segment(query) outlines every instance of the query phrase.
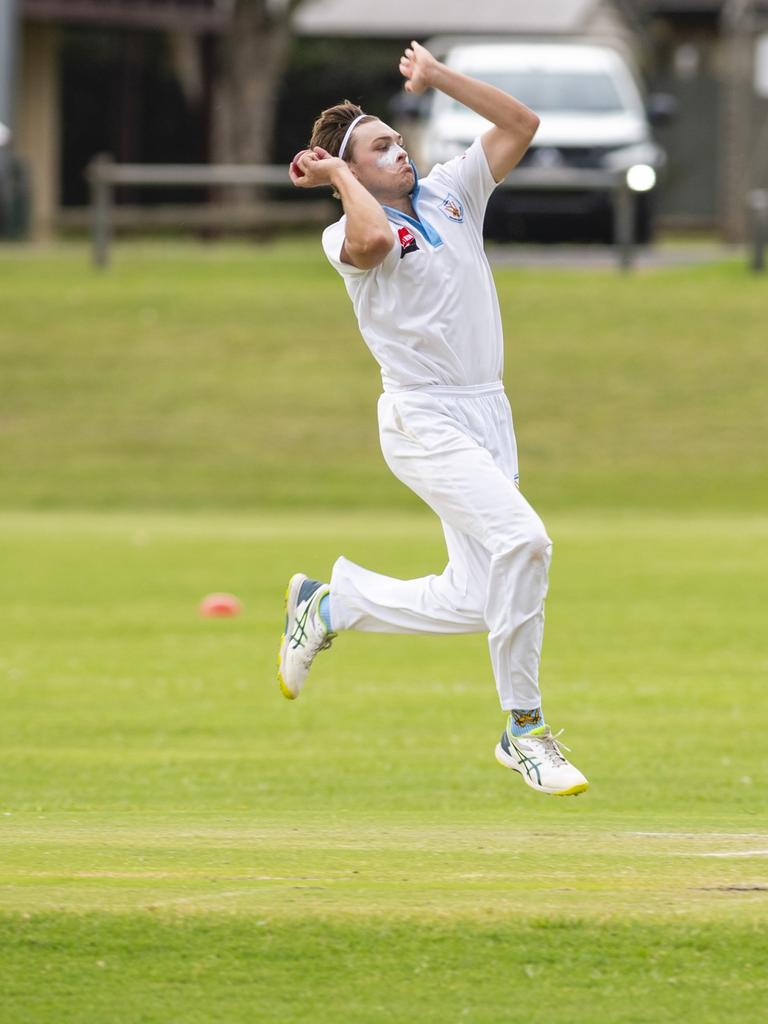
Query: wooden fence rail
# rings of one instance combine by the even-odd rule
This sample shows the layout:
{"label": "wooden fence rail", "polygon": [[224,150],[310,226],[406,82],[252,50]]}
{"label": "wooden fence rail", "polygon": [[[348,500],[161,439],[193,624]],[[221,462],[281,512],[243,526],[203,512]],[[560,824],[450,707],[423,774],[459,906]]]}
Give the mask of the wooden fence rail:
{"label": "wooden fence rail", "polygon": [[[98,156],[88,166],[86,174],[91,190],[91,224],[93,263],[100,268],[108,266],[115,215],[114,190],[120,186],[160,187],[199,186],[255,186],[293,189],[286,165],[159,165],[117,164],[109,156]],[[604,171],[568,168],[537,169],[521,168],[508,177],[501,187],[523,190],[580,191],[599,191],[611,194],[614,211],[614,240],[618,266],[623,271],[630,269],[634,259],[635,193],[629,190],[624,172]],[[191,218],[191,222],[211,223],[209,217]]]}

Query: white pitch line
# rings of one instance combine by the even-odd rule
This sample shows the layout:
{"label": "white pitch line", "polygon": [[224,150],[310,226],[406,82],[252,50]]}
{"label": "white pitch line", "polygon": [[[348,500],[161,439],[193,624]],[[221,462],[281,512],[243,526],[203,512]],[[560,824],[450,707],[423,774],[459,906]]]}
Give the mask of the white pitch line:
{"label": "white pitch line", "polygon": [[711,840],[724,840],[732,839],[736,840],[755,839],[768,841],[768,836],[764,833],[725,833],[721,832],[703,833],[677,832],[666,832],[635,831],[628,833],[631,835],[645,837],[654,837],[680,839]]}
{"label": "white pitch line", "polygon": [[743,857],[764,857],[768,856],[768,849],[763,850],[747,850],[725,851],[698,852],[688,853],[678,853],[674,855],[681,856],[710,857],[720,858]]}

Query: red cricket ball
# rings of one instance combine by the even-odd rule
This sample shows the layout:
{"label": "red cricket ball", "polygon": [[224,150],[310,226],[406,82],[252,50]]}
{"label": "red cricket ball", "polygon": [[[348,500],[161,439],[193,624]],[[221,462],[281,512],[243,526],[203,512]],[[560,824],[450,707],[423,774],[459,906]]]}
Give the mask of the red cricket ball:
{"label": "red cricket ball", "polygon": [[299,167],[297,162],[301,156],[310,151],[305,149],[296,154],[291,163],[291,169],[295,176],[300,177],[305,177],[305,172]]}

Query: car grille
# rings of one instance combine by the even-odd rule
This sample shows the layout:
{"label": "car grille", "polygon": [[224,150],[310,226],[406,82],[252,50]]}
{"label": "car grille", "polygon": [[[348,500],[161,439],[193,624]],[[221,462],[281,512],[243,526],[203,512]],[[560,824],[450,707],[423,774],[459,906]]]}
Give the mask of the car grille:
{"label": "car grille", "polygon": [[611,147],[600,146],[584,147],[570,147],[530,146],[517,166],[524,167],[550,167],[554,166],[593,169],[602,167],[605,155],[611,151]]}

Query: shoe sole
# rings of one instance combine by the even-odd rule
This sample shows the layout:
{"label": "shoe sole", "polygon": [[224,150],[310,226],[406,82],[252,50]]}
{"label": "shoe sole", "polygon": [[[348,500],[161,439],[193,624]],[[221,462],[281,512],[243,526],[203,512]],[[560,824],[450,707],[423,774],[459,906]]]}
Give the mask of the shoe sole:
{"label": "shoe sole", "polygon": [[563,796],[578,795],[584,792],[588,789],[588,782],[580,783],[574,786],[561,790],[550,789],[533,783],[504,750],[500,742],[495,747],[495,756],[498,763],[507,768],[511,769],[521,776],[524,782],[531,788],[538,792],[544,793],[548,795]]}
{"label": "shoe sole", "polygon": [[292,576],[287,586],[284,597],[284,606],[288,624],[288,633],[282,633],[277,659],[277,678],[282,694],[286,699],[293,700],[298,698],[299,692],[293,692],[286,681],[282,672],[283,658],[287,643],[287,639],[291,632],[291,620],[295,610],[296,600],[302,583],[308,578],[305,574],[297,573]]}

